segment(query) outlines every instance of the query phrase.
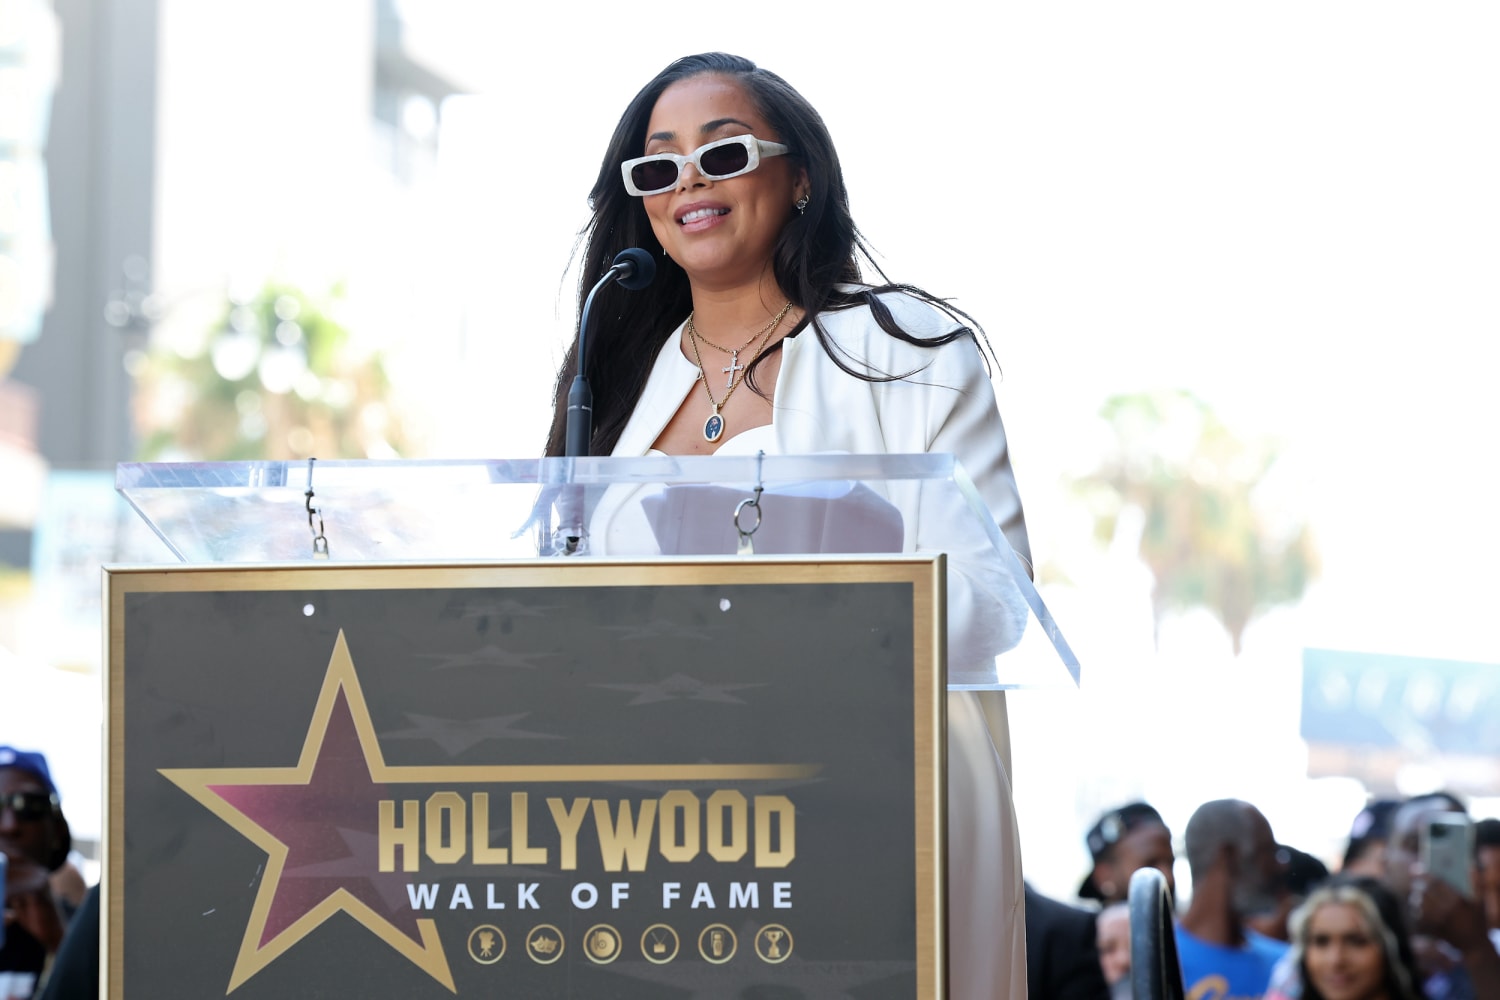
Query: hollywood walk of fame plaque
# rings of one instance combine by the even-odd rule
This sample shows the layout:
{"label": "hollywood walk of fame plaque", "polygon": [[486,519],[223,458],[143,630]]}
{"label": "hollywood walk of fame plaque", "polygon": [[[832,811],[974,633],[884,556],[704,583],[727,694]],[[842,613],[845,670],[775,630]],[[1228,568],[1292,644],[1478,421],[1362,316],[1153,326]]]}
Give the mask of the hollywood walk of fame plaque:
{"label": "hollywood walk of fame plaque", "polygon": [[108,809],[105,924],[107,997],[429,997],[509,995],[543,998],[781,995],[929,998],[943,995],[942,557],[851,558],[359,566],[109,568]]}

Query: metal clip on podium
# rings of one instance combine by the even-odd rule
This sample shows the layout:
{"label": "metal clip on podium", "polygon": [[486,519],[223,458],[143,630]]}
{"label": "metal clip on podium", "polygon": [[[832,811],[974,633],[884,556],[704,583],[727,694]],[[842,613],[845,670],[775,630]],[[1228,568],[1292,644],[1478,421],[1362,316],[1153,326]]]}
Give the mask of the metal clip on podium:
{"label": "metal clip on podium", "polygon": [[182,564],[106,568],[109,710],[104,952],[106,997],[166,995],[436,997],[495,994],[588,998],[847,989],[884,982],[872,995],[949,997],[945,692],[1076,684],[1079,666],[1020,563],[951,455],[930,454],[120,465],[116,487]]}
{"label": "metal clip on podium", "polygon": [[[1012,595],[990,595],[1029,611],[1019,640],[991,661],[948,662],[948,685],[955,689],[1004,689],[1077,684],[1079,662],[961,468],[949,454],[924,454],[487,460],[317,461],[317,508],[312,508],[313,462],[121,464],[116,488],[178,558],[192,564],[293,564],[325,558],[336,564],[545,559],[561,550],[551,533],[561,519],[556,507],[566,500],[592,513],[609,493],[629,491],[646,505],[651,530],[607,550],[607,558],[733,555],[737,548],[736,507],[763,484],[762,527],[754,537],[757,556],[804,556],[933,550],[935,544],[952,543],[948,558],[991,590],[1013,588]],[[883,522],[874,500],[919,503],[925,523],[942,522],[931,538],[916,538],[913,524]],[[314,546],[307,545],[310,510],[320,518]],[[857,534],[865,528],[875,536],[871,547]],[[846,511],[869,516],[853,521]]]}

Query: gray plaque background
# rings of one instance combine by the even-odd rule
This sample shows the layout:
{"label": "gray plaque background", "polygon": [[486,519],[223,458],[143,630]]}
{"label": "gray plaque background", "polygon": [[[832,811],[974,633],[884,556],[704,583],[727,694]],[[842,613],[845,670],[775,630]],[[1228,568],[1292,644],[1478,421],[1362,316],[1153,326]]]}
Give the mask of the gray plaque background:
{"label": "gray plaque background", "polygon": [[[812,780],[398,786],[401,798],[424,798],[434,790],[489,791],[496,836],[507,828],[509,791],[530,791],[532,843],[552,850],[547,867],[424,866],[410,881],[442,883],[434,916],[460,996],[589,997],[915,997],[917,960],[913,587],[903,583],[578,586],[126,593],[124,603],[123,705],[111,704],[125,747],[122,789],[125,866],[113,884],[123,895],[123,996],[224,996],[259,883],[266,853],[159,773],[159,769],[295,766],[339,632],[343,632],[387,765],[406,766],[776,763],[820,765]],[[797,806],[797,858],[785,869],[756,870],[751,862],[667,864],[654,849],[645,872],[605,873],[590,835],[580,838],[579,870],[562,872],[545,797],[645,798],[680,786],[706,795],[717,786],[790,797]],[[234,997],[448,997],[448,990],[345,913],[334,915],[235,990]],[[640,958],[639,935],[655,921],[671,924],[683,941],[676,961],[659,967]],[[786,925],[795,937],[793,956],[778,966],[757,959],[750,943],[755,929],[768,921]],[[563,959],[539,966],[524,954],[524,934],[537,922],[554,923],[569,940]],[[698,931],[716,921],[739,933],[739,953],[726,965],[710,965],[695,950]],[[599,921],[618,927],[625,946],[617,962],[595,966],[578,939]],[[508,951],[494,966],[475,963],[464,948],[471,929],[486,922],[504,930]],[[485,910],[484,885],[493,880],[509,900],[516,881],[538,882],[538,910]],[[727,908],[730,881],[760,882],[759,910]],[[568,889],[585,880],[606,896],[590,911],[574,908]],[[692,886],[700,880],[712,885],[718,909],[690,908]],[[455,882],[469,884],[475,909],[444,909]],[[774,881],[793,882],[792,909],[770,908]],[[662,881],[682,882],[684,896],[667,912],[659,905]],[[610,910],[606,890],[611,881],[631,882],[631,900]],[[430,719],[452,720],[448,739],[433,739]]]}

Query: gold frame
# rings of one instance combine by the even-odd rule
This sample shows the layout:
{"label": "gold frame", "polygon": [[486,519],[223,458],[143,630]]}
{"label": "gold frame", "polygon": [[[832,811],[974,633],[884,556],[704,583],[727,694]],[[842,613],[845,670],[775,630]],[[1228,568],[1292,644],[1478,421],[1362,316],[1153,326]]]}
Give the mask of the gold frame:
{"label": "gold frame", "polygon": [[104,567],[105,643],[105,869],[101,883],[101,967],[108,999],[123,997],[123,935],[124,803],[124,606],[126,594],[175,592],[399,589],[621,586],[762,585],[810,583],[911,583],[913,590],[914,825],[916,838],[917,996],[923,1000],[941,1000],[948,995],[946,823],[946,662],[945,556],[911,555],[726,558],[700,557],[664,560],[606,559],[454,563],[244,565],[110,566]]}

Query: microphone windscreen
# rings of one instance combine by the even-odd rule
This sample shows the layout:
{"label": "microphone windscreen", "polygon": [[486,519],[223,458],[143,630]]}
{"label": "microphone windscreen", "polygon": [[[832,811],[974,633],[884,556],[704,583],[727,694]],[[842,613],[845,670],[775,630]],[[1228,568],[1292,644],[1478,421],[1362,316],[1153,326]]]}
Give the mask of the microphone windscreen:
{"label": "microphone windscreen", "polygon": [[632,291],[642,289],[650,285],[656,274],[656,261],[650,253],[640,248],[627,248],[616,255],[612,265],[630,264],[629,269],[622,273],[618,280],[623,287]]}

